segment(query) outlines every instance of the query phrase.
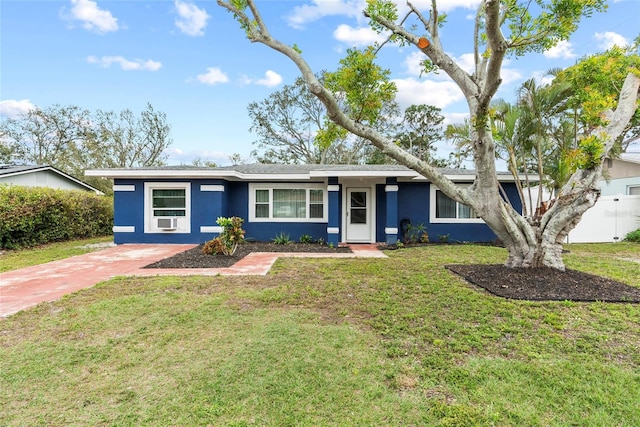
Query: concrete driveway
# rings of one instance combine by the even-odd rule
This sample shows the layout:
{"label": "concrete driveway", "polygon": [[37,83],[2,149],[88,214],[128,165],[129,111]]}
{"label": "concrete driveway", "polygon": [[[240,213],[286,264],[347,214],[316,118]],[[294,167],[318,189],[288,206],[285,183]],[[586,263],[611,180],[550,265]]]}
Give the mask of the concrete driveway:
{"label": "concrete driveway", "polygon": [[44,301],[54,301],[62,296],[93,285],[118,275],[126,275],[140,269],[146,265],[171,256],[191,248],[196,245],[120,245],[93,252],[43,264],[2,273],[0,273],[0,317],[5,317]]}
{"label": "concrete driveway", "polygon": [[351,245],[352,253],[251,253],[229,268],[153,269],[144,269],[145,266],[197,246],[192,244],[124,244],[69,258],[26,268],[0,273],[0,317],[5,317],[40,303],[54,301],[65,295],[96,284],[116,276],[146,276],[169,275],[181,276],[192,275],[265,275],[278,257],[299,257],[312,258],[339,257],[343,258],[358,257],[387,257],[373,245]]}

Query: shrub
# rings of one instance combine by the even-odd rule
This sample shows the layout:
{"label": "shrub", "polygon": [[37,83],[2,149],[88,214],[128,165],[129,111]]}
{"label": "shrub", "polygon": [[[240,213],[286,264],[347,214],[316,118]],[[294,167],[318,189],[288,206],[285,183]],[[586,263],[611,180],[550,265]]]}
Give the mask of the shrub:
{"label": "shrub", "polygon": [[215,222],[223,228],[223,230],[219,236],[205,243],[202,252],[206,254],[221,254],[229,256],[234,254],[236,251],[239,243],[244,240],[245,230],[242,229],[243,219],[239,217],[232,217],[228,218],[224,217],[219,217]]}
{"label": "shrub", "polygon": [[286,245],[291,243],[290,235],[283,232],[280,232],[280,234],[276,235],[277,236],[271,240],[276,244]]}
{"label": "shrub", "polygon": [[219,236],[213,239],[206,242],[203,247],[202,253],[209,255],[223,254],[224,245]]}
{"label": "shrub", "polygon": [[640,229],[637,229],[637,230],[630,232],[627,234],[624,240],[626,241],[640,243]]}
{"label": "shrub", "polygon": [[0,185],[0,247],[10,249],[33,246],[58,241],[108,235],[112,234],[113,220],[113,202],[112,198],[76,190],[58,190],[49,188]]}
{"label": "shrub", "polygon": [[415,225],[409,224],[407,230],[405,234],[405,244],[414,243],[429,243],[429,238],[427,230],[424,224],[420,223],[421,224]]}
{"label": "shrub", "polygon": [[301,243],[311,243],[314,241],[312,236],[308,234],[304,234],[300,236],[299,241]]}

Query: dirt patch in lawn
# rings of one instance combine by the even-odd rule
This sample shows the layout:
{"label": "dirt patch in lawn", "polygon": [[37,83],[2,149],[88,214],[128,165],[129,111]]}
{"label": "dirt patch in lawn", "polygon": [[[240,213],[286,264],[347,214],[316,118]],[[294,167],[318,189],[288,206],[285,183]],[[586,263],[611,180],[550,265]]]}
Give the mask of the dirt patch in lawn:
{"label": "dirt patch in lawn", "polygon": [[352,253],[351,249],[347,247],[332,247],[315,243],[301,243],[277,244],[270,242],[243,242],[238,247],[234,255],[230,256],[218,255],[208,255],[202,253],[202,245],[167,258],[146,266],[143,268],[221,268],[230,267],[250,253],[255,252],[301,252],[324,253]]}
{"label": "dirt patch in lawn", "polygon": [[591,301],[640,303],[640,288],[633,287],[614,280],[569,269],[563,272],[552,268],[543,268],[521,269],[508,268],[502,265],[450,265],[445,267],[464,278],[472,284],[480,287],[495,295],[511,299],[545,301],[551,300],[560,301]]}

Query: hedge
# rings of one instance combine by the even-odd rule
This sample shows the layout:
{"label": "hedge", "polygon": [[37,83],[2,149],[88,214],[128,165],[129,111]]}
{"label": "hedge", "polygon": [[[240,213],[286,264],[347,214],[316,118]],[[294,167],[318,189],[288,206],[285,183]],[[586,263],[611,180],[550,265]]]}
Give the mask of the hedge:
{"label": "hedge", "polygon": [[9,185],[0,185],[0,248],[12,249],[33,246],[58,241],[109,235],[112,234],[113,218],[113,198],[106,196],[101,196],[82,191],[70,190],[59,190],[41,187],[28,187]]}

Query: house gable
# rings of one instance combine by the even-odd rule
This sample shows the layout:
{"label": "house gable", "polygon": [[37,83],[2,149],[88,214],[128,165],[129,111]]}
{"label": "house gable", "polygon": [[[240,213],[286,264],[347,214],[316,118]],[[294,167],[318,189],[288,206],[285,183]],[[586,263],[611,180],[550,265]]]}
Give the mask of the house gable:
{"label": "house gable", "polygon": [[45,187],[57,189],[91,191],[97,194],[103,194],[101,191],[82,181],[71,176],[52,166],[29,166],[7,165],[0,165],[0,184],[7,184],[34,187]]}

